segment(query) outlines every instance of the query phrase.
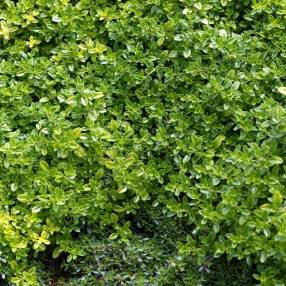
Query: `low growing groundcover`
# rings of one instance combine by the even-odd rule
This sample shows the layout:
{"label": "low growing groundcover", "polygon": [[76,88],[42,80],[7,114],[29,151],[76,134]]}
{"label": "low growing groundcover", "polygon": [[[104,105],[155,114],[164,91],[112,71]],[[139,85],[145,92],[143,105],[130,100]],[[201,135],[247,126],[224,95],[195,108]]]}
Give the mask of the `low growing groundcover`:
{"label": "low growing groundcover", "polygon": [[279,286],[286,285],[286,174],[286,109],[286,34],[286,0],[108,0],[1,0],[0,6],[0,275],[3,285],[33,286],[42,285],[246,285]]}

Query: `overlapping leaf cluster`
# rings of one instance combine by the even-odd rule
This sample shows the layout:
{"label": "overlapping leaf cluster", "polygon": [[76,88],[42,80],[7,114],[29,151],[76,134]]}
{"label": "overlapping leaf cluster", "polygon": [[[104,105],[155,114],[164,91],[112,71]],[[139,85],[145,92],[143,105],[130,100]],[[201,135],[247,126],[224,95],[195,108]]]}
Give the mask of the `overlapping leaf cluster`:
{"label": "overlapping leaf cluster", "polygon": [[285,162],[286,156],[285,145],[286,123],[285,98],[286,50],[285,26],[286,4],[285,0],[197,0],[96,1],[90,0],[3,0],[0,4],[0,168],[0,267],[2,276],[19,285],[38,285],[35,269],[28,266],[31,257],[49,247],[55,257],[67,252],[69,261],[84,253],[72,238],[88,225],[99,231],[112,230],[110,238],[126,241],[132,234],[131,228],[143,208],[158,208],[164,213],[174,214],[188,221],[190,231],[178,241],[181,253],[196,256],[201,264],[208,255],[217,257],[223,254],[258,265],[256,279],[263,285],[284,285],[286,281],[283,273],[286,260]]}

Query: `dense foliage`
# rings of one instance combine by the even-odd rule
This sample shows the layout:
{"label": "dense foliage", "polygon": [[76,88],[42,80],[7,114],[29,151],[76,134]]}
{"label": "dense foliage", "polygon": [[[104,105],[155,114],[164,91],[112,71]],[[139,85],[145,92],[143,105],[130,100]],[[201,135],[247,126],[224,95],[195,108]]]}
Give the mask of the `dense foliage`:
{"label": "dense foliage", "polygon": [[185,231],[177,235],[177,245],[182,259],[189,259],[190,255],[202,266],[209,257],[225,257],[246,261],[255,271],[254,277],[261,286],[285,285],[286,245],[285,171],[286,115],[285,105],[286,45],[285,27],[286,0],[131,0],[127,1],[85,0],[1,0],[0,5],[0,231],[0,270],[3,279],[17,285],[38,285],[40,281],[32,259],[46,252],[54,258],[66,256],[68,262],[84,254],[84,250],[77,241],[78,233],[108,233],[109,239],[127,243],[134,235],[138,219],[147,210],[160,213],[167,218],[166,225],[176,217],[185,225]]}
{"label": "dense foliage", "polygon": [[103,240],[99,240],[91,243],[89,238],[86,245],[87,256],[79,261],[68,263],[66,275],[62,274],[57,282],[59,286],[63,285],[70,286],[83,285],[81,286],[100,285],[132,285],[143,286],[147,285],[176,286],[186,285],[195,286],[251,286],[255,285],[254,279],[252,278],[251,271],[246,265],[237,261],[228,262],[223,258],[210,261],[206,265],[199,267],[195,265],[195,261],[190,257],[186,259],[175,255],[174,246],[162,244],[162,240],[151,239],[135,236],[128,245],[116,242],[111,243]]}

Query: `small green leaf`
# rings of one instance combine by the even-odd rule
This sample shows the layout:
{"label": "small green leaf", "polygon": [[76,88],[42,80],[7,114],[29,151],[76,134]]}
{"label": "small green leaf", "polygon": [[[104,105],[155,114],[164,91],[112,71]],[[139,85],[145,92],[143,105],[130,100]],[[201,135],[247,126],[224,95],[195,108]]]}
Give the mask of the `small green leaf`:
{"label": "small green leaf", "polygon": [[162,46],[162,45],[164,42],[164,37],[161,37],[157,39],[157,42],[158,46]]}
{"label": "small green leaf", "polygon": [[40,99],[39,102],[41,103],[45,103],[49,101],[49,98],[48,97],[44,97]]}
{"label": "small green leaf", "polygon": [[49,164],[48,166],[47,162],[41,160],[39,164],[41,169],[45,171],[48,171],[49,169]]}
{"label": "small green leaf", "polygon": [[23,203],[27,203],[31,200],[30,199],[28,195],[29,194],[21,194],[17,196],[17,200]]}
{"label": "small green leaf", "polygon": [[225,136],[224,135],[220,135],[216,137],[213,142],[212,147],[215,149],[217,149],[222,143],[225,139]]}
{"label": "small green leaf", "polygon": [[283,197],[281,193],[279,191],[275,191],[273,195],[272,200],[273,204],[277,207],[280,207],[283,201]]}
{"label": "small green leaf", "polygon": [[183,55],[185,58],[189,58],[191,55],[191,51],[192,50],[188,49],[183,51]]}
{"label": "small green leaf", "polygon": [[282,94],[282,95],[286,95],[286,87],[279,87],[278,90],[278,92]]}
{"label": "small green leaf", "polygon": [[81,103],[83,106],[87,106],[88,104],[88,100],[86,98],[82,97],[81,98]]}
{"label": "small green leaf", "polygon": [[103,97],[104,97],[104,93],[100,92],[95,92],[94,95],[93,99],[94,98],[95,99],[99,99]]}
{"label": "small green leaf", "polygon": [[117,192],[121,194],[126,192],[127,191],[127,187],[126,186],[122,188]]}
{"label": "small green leaf", "polygon": [[72,130],[72,134],[74,138],[78,138],[81,134],[81,128],[76,128]]}
{"label": "small green leaf", "polygon": [[274,165],[282,164],[283,163],[283,159],[281,157],[275,156],[271,158],[270,161],[271,164]]}
{"label": "small green leaf", "polygon": [[228,0],[221,0],[221,4],[223,7],[227,6],[228,2]]}
{"label": "small green leaf", "polygon": [[115,240],[118,236],[118,234],[116,233],[112,233],[109,237],[110,240]]}
{"label": "small green leaf", "polygon": [[220,181],[220,179],[218,178],[213,178],[212,181],[212,185],[215,186],[219,185]]}
{"label": "small green leaf", "polygon": [[59,257],[59,256],[62,251],[60,248],[61,247],[56,247],[58,248],[55,248],[53,252],[52,257],[55,258]]}
{"label": "small green leaf", "polygon": [[12,183],[11,186],[11,191],[14,192],[18,189],[18,186],[14,183]]}
{"label": "small green leaf", "polygon": [[111,216],[111,222],[113,223],[117,223],[118,221],[118,216],[116,214],[112,213]]}
{"label": "small green leaf", "polygon": [[183,41],[183,36],[181,34],[177,34],[176,36],[175,34],[174,40],[177,41]]}
{"label": "small green leaf", "polygon": [[41,207],[40,206],[36,206],[32,208],[32,213],[39,213],[41,211]]}

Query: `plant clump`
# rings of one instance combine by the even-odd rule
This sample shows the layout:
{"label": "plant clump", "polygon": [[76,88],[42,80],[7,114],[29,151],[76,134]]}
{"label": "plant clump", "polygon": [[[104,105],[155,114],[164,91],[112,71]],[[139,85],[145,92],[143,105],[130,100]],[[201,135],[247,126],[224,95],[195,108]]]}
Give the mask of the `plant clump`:
{"label": "plant clump", "polygon": [[[168,228],[175,217],[184,225],[184,231],[177,234],[175,243],[182,259],[191,259],[202,266],[210,258],[226,257],[231,261],[243,261],[249,265],[257,282],[263,286],[285,285],[286,245],[286,206],[285,202],[286,138],[285,82],[286,66],[286,2],[282,0],[123,0],[119,1],[93,0],[2,0],[0,4],[0,256],[0,273],[5,285],[41,285],[36,261],[44,253],[49,253],[51,260],[64,256],[68,263],[85,254],[84,247],[78,243],[79,234],[106,234],[106,239],[127,243],[137,235],[154,236],[155,214],[159,213],[165,217],[163,228]],[[150,211],[151,224],[145,229],[140,228],[138,221],[146,211]]]}

